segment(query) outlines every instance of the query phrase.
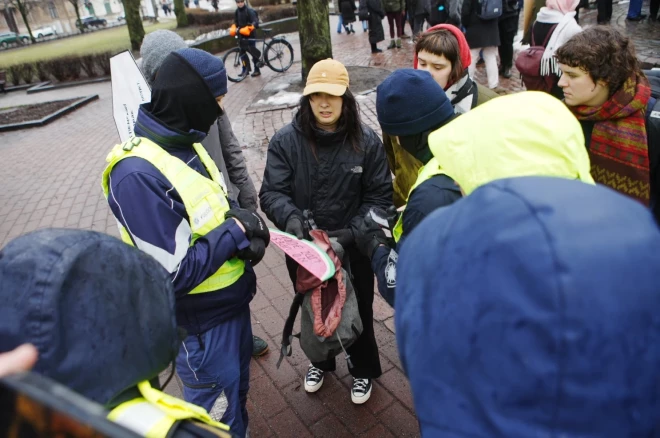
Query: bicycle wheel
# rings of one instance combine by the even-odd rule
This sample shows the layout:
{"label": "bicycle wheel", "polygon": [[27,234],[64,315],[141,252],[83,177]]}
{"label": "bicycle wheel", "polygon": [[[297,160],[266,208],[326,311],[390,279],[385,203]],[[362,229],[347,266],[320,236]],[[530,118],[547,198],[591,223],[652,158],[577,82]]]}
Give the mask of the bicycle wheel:
{"label": "bicycle wheel", "polygon": [[223,62],[225,66],[226,71],[228,80],[238,83],[245,79],[247,73],[243,68],[243,63],[240,54],[240,49],[237,47],[228,51],[223,57]]}
{"label": "bicycle wheel", "polygon": [[293,62],[294,56],[294,52],[292,47],[289,42],[284,39],[278,38],[271,40],[266,46],[264,56],[265,63],[274,71],[279,72],[284,72],[289,69]]}

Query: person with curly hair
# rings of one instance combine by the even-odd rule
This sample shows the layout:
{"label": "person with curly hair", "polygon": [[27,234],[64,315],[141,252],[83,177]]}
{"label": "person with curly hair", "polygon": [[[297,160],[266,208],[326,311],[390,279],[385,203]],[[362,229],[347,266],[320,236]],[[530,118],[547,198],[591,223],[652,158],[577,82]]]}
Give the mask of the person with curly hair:
{"label": "person with curly hair", "polygon": [[650,204],[650,168],[645,116],[651,93],[649,82],[640,69],[632,41],[613,28],[598,25],[576,34],[557,50],[556,55],[562,75],[557,85],[563,89],[566,104],[582,125],[586,145],[591,161],[591,172],[595,181],[636,199],[645,205]]}

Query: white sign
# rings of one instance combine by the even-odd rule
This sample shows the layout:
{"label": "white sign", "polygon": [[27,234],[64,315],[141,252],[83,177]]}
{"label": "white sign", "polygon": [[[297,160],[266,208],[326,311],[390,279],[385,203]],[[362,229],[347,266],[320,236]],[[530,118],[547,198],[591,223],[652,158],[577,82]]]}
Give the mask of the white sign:
{"label": "white sign", "polygon": [[113,115],[120,139],[122,143],[129,140],[134,134],[133,133],[139,107],[142,103],[150,102],[151,96],[151,92],[147,82],[138,67],[130,51],[124,51],[115,56],[110,59],[113,108]]}

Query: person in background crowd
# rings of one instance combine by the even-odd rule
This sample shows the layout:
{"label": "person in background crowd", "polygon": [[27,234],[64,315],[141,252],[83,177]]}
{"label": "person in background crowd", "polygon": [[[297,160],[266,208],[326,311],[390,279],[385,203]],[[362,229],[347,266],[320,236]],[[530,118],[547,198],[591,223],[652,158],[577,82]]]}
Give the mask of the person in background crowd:
{"label": "person in background crowd", "polygon": [[366,17],[368,22],[369,40],[371,47],[371,53],[374,54],[380,53],[383,51],[377,47],[377,43],[382,41],[385,39],[383,26],[382,23],[382,19],[386,16],[382,6],[381,0],[360,0],[360,6],[359,11],[360,19],[362,20]]}
{"label": "person in background crowd", "polygon": [[658,13],[660,9],[660,0],[651,0],[650,3],[650,9],[649,22],[653,23],[657,22],[658,18]]}
{"label": "person in background crowd", "polygon": [[464,0],[461,13],[463,26],[466,28],[466,39],[471,51],[472,61],[469,67],[470,76],[473,77],[476,71],[476,65],[481,51],[485,63],[488,82],[488,88],[493,89],[498,88],[499,84],[499,75],[497,62],[498,46],[500,46],[500,37],[497,18],[486,20],[481,19],[478,15],[480,8],[480,0]]}
{"label": "person in background crowd", "polygon": [[356,8],[354,0],[339,0],[339,4],[341,15],[341,22],[342,22],[347,34],[355,33],[353,26],[353,24],[356,20],[355,12],[357,8]]}
{"label": "person in background crowd", "polygon": [[341,11],[338,0],[333,0],[334,11],[338,18],[337,31],[338,35],[342,33],[343,21],[342,14],[341,16]]}
{"label": "person in background crowd", "polygon": [[511,78],[511,69],[513,65],[513,42],[518,30],[519,20],[519,0],[503,0],[503,10],[502,14],[499,18],[498,27],[500,38],[499,54],[500,60],[500,65],[499,74],[505,78]]}
{"label": "person in background crowd", "polygon": [[597,0],[597,8],[598,12],[597,17],[597,24],[609,24],[612,16],[613,0]]}
{"label": "person in background crowd", "polygon": [[580,0],[546,0],[546,5],[539,10],[536,21],[532,24],[532,32],[533,40],[536,45],[540,45],[545,41],[547,41],[541,62],[541,67],[540,71],[541,75],[546,76],[550,75],[554,77],[554,85],[551,91],[552,95],[563,101],[564,95],[562,89],[558,85],[561,72],[555,55],[558,48],[564,44],[571,38],[582,30],[575,19],[576,12],[574,11]]}
{"label": "person in background crowd", "polygon": [[636,22],[644,20],[647,16],[646,14],[642,14],[642,8],[643,0],[631,0],[629,4],[628,12],[625,20]]}
{"label": "person in background crowd", "polygon": [[[495,92],[477,83],[469,76],[467,67],[471,64],[471,53],[463,32],[455,26],[447,24],[442,24],[431,28],[420,36],[415,44],[414,63],[414,68],[429,72],[450,100],[456,114],[462,114],[479,105],[493,98],[498,96]],[[383,140],[390,168],[394,175],[394,205],[399,208],[405,204],[410,190],[417,178],[419,170],[424,164],[400,146],[397,138],[383,132]]]}
{"label": "person in background crowd", "polygon": [[[223,112],[202,142],[202,144],[213,160],[223,176],[230,198],[237,201],[240,207],[252,211],[257,211],[258,205],[257,192],[249,175],[240,144],[234,133],[227,113]],[[159,30],[146,35],[140,50],[142,58],[141,67],[149,85],[153,87],[158,70],[165,59],[171,52],[188,47],[184,40],[176,33],[168,30]],[[253,356],[258,357],[268,352],[268,344],[261,338],[253,335]]]}
{"label": "person in background crowd", "polygon": [[522,44],[531,44],[531,33],[532,25],[536,20],[537,15],[540,9],[546,5],[546,0],[523,0],[523,35]]}
{"label": "person in background crowd", "polygon": [[246,435],[248,418],[246,406],[249,383],[249,366],[253,343],[249,305],[256,292],[256,276],[252,267],[262,259],[270,239],[268,228],[257,213],[241,208],[227,197],[221,174],[200,143],[223,112],[222,101],[227,92],[226,72],[221,60],[201,50],[187,48],[170,53],[159,68],[152,90],[151,102],[142,105],[137,116],[134,139],[113,148],[106,159],[109,163],[102,176],[102,187],[125,243],[136,246],[159,261],[169,274],[177,300],[176,311],[177,324],[185,329],[188,334],[182,342],[177,359],[177,372],[184,385],[185,400],[207,409],[213,418],[227,424],[240,436]]}
{"label": "person in background crowd", "polygon": [[430,0],[411,0],[410,5],[409,14],[412,10],[413,38],[424,31],[424,23],[428,20],[429,14],[428,15],[429,10],[428,1]]}
{"label": "person in background crowd", "polygon": [[563,90],[566,104],[581,123],[584,134],[586,147],[591,158],[593,178],[598,182],[636,199],[648,207],[650,200],[650,178],[649,151],[646,128],[646,111],[651,92],[648,81],[640,69],[632,41],[615,29],[603,26],[595,26],[575,35],[557,50],[556,55],[562,74],[558,84]]}
{"label": "person in background crowd", "polygon": [[261,53],[256,47],[256,41],[252,40],[259,25],[258,15],[255,10],[247,6],[245,0],[236,0],[237,8],[235,12],[234,21],[230,29],[230,35],[235,36],[237,32],[239,35],[239,46],[241,50],[241,54],[243,65],[243,70],[241,74],[243,76],[247,75],[251,70],[249,59],[247,53],[249,52],[252,56],[254,67],[252,77],[261,76],[260,67],[264,65],[260,62]]}
{"label": "person in background crowd", "polygon": [[[384,8],[388,21],[391,40],[388,49],[398,48],[402,47],[401,39],[403,31],[403,25],[405,21],[404,13],[405,7],[404,0],[384,0]],[[395,27],[396,29],[396,41],[395,38]]]}
{"label": "person in background crowd", "polygon": [[583,183],[574,179],[530,176],[499,179],[481,186],[459,202],[435,211],[414,230],[400,252],[395,318],[396,336],[403,368],[409,379],[422,436],[527,438],[533,436],[594,437],[610,438],[656,436],[660,430],[660,324],[656,323],[660,305],[656,275],[660,270],[660,232],[651,214],[639,204],[607,188]]}
{"label": "person in background crowd", "polygon": [[[363,404],[370,398],[373,379],[378,378],[382,373],[373,324],[374,275],[368,259],[360,254],[355,245],[355,237],[363,216],[373,207],[386,209],[391,206],[392,192],[391,178],[381,141],[372,129],[361,123],[357,103],[349,89],[349,78],[347,70],[340,62],[328,59],[316,63],[310,70],[298,111],[292,123],[279,130],[270,141],[260,200],[262,209],[277,228],[302,239],[306,237],[304,212],[309,210],[316,225],[337,241],[349,255],[352,280],[357,296],[359,314],[364,327],[362,334],[347,350],[354,366],[348,369],[353,377],[351,397],[354,404]],[[325,372],[335,370],[335,358],[328,361],[310,364],[304,382],[305,390],[310,393],[318,391],[323,384]],[[286,264],[295,289],[298,264],[287,256]]]}

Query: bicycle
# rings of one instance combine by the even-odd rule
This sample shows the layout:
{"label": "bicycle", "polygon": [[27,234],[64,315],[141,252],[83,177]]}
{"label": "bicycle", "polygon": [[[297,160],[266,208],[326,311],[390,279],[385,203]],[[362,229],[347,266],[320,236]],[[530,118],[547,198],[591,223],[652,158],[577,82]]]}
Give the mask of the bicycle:
{"label": "bicycle", "polygon": [[[254,42],[263,41],[261,55],[259,61],[259,67],[266,65],[272,70],[279,73],[287,71],[293,63],[294,53],[293,48],[289,42],[283,37],[278,37],[259,39],[250,38],[248,39],[239,39],[238,34],[235,38],[239,40],[239,46],[230,50],[223,56],[223,60],[227,73],[227,77],[230,81],[238,83],[245,79],[248,75],[248,70],[244,68],[243,60],[241,58],[241,51],[240,46],[241,42]],[[265,34],[269,34],[273,30],[268,28],[261,29]],[[244,56],[249,56],[249,52],[246,52]]]}

